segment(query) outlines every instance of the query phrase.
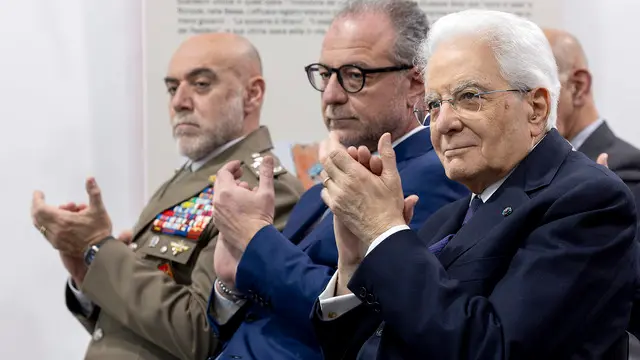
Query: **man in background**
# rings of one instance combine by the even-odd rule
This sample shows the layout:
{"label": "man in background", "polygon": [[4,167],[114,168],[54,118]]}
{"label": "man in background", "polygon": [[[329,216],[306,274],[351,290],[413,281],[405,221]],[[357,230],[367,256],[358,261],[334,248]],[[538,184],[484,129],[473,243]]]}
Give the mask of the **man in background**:
{"label": "man in background", "polygon": [[[206,318],[207,300],[216,276],[213,269],[213,255],[218,231],[211,222],[214,175],[222,165],[231,161],[239,165],[234,175],[243,187],[257,186],[262,159],[273,168],[272,145],[268,130],[259,124],[265,89],[260,58],[255,48],[244,38],[229,34],[207,34],[193,37],[185,41],[174,54],[164,81],[170,98],[169,107],[173,132],[180,154],[188,158],[188,162],[157,190],[143,210],[133,230],[130,246],[111,237],[111,222],[102,202],[99,188],[93,179],[88,180],[89,205],[66,204],[59,209],[45,204],[42,192],[35,192],[32,210],[34,223],[53,246],[58,249],[71,278],[66,290],[67,307],[92,335],[85,359],[206,359],[220,343],[212,334]],[[302,189],[298,181],[277,164],[274,171],[276,227],[282,228]]]}
{"label": "man in background", "polygon": [[[219,277],[211,302],[215,309],[229,309],[225,312],[213,311],[211,321],[216,332],[227,342],[218,359],[298,359],[313,360],[322,358],[309,318],[314,301],[327,284],[336,268],[338,255],[335,243],[333,216],[320,197],[321,184],[311,187],[296,205],[283,232],[279,232],[268,221],[272,209],[268,187],[260,187],[255,194],[235,185],[226,168],[218,176],[219,201],[214,200],[214,221],[222,234],[215,253],[224,252],[228,261],[215,261],[216,271]],[[386,0],[349,2],[335,17],[324,39],[319,61],[306,67],[307,76],[313,88],[321,93],[321,103],[325,124],[330,133],[325,154],[336,148],[353,146],[352,151],[374,151],[379,137],[386,132],[391,133],[403,191],[409,202],[417,201],[411,226],[417,226],[442,206],[469,193],[464,187],[446,178],[442,165],[433,150],[428,129],[423,126],[425,112],[415,111],[423,109],[424,86],[419,72],[413,65],[419,43],[428,31],[427,17],[415,2]],[[226,307],[216,305],[226,303],[231,305]]]}
{"label": "man in background", "polygon": [[592,87],[592,75],[588,67],[588,62],[580,42],[571,34],[565,31],[556,29],[543,29],[550,44],[557,63],[561,84],[561,92],[559,100],[557,128],[561,135],[571,142],[573,147],[595,161],[600,157],[600,163],[607,162],[608,167],[614,172],[632,189],[640,187],[640,150],[616,136],[603,118],[599,114],[594,101]]}

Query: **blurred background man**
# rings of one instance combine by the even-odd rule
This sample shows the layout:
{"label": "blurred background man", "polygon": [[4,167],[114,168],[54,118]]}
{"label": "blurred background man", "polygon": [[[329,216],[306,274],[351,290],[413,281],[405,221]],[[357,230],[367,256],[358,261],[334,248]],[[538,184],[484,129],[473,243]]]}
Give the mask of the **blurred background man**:
{"label": "blurred background man", "polygon": [[543,30],[551,45],[553,53],[557,63],[561,84],[561,90],[558,108],[557,128],[561,135],[569,141],[575,149],[582,152],[595,162],[602,153],[607,154],[607,165],[614,172],[632,189],[640,184],[640,150],[615,135],[606,122],[599,114],[595,104],[592,87],[593,83],[593,77],[589,69],[587,59],[580,43],[576,37],[566,31],[548,28]]}

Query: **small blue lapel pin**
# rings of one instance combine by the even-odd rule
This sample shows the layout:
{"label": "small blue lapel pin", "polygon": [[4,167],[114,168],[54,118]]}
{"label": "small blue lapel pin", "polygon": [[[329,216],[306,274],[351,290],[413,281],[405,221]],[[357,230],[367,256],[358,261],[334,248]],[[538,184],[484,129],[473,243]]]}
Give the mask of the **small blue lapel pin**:
{"label": "small blue lapel pin", "polygon": [[511,215],[513,211],[512,207],[508,206],[502,210],[502,215],[505,217]]}

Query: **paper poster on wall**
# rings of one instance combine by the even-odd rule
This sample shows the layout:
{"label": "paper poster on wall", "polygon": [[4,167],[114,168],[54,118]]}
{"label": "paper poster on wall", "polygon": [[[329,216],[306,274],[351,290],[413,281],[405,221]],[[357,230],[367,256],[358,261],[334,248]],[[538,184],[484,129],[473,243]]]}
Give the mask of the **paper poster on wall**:
{"label": "paper poster on wall", "polygon": [[[320,112],[320,94],[309,85],[303,67],[318,60],[323,36],[332,18],[343,1],[325,0],[146,0],[144,6],[144,39],[145,181],[145,192],[147,197],[166,179],[181,160],[177,154],[169,123],[168,108],[168,97],[163,81],[171,55],[182,41],[191,35],[208,32],[232,32],[244,35],[256,46],[262,57],[267,90],[262,115],[262,123],[268,126],[275,142],[295,144],[310,144],[321,140],[326,134]],[[444,14],[469,8],[484,8],[511,12],[530,19],[544,26],[557,26],[561,19],[562,0],[480,0],[470,1],[418,0],[419,4],[432,23]]]}

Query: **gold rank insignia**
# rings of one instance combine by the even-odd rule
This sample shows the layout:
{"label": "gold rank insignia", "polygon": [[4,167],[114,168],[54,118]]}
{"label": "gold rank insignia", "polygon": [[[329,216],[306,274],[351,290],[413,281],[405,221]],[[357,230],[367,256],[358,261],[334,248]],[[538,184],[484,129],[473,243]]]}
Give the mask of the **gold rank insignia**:
{"label": "gold rank insignia", "polygon": [[211,175],[208,180],[211,184],[214,184],[216,180],[216,175]]}
{"label": "gold rank insignia", "polygon": [[190,247],[189,246],[185,244],[183,240],[181,240],[177,242],[173,241],[170,243],[173,256],[175,256],[181,253],[190,249]]}

